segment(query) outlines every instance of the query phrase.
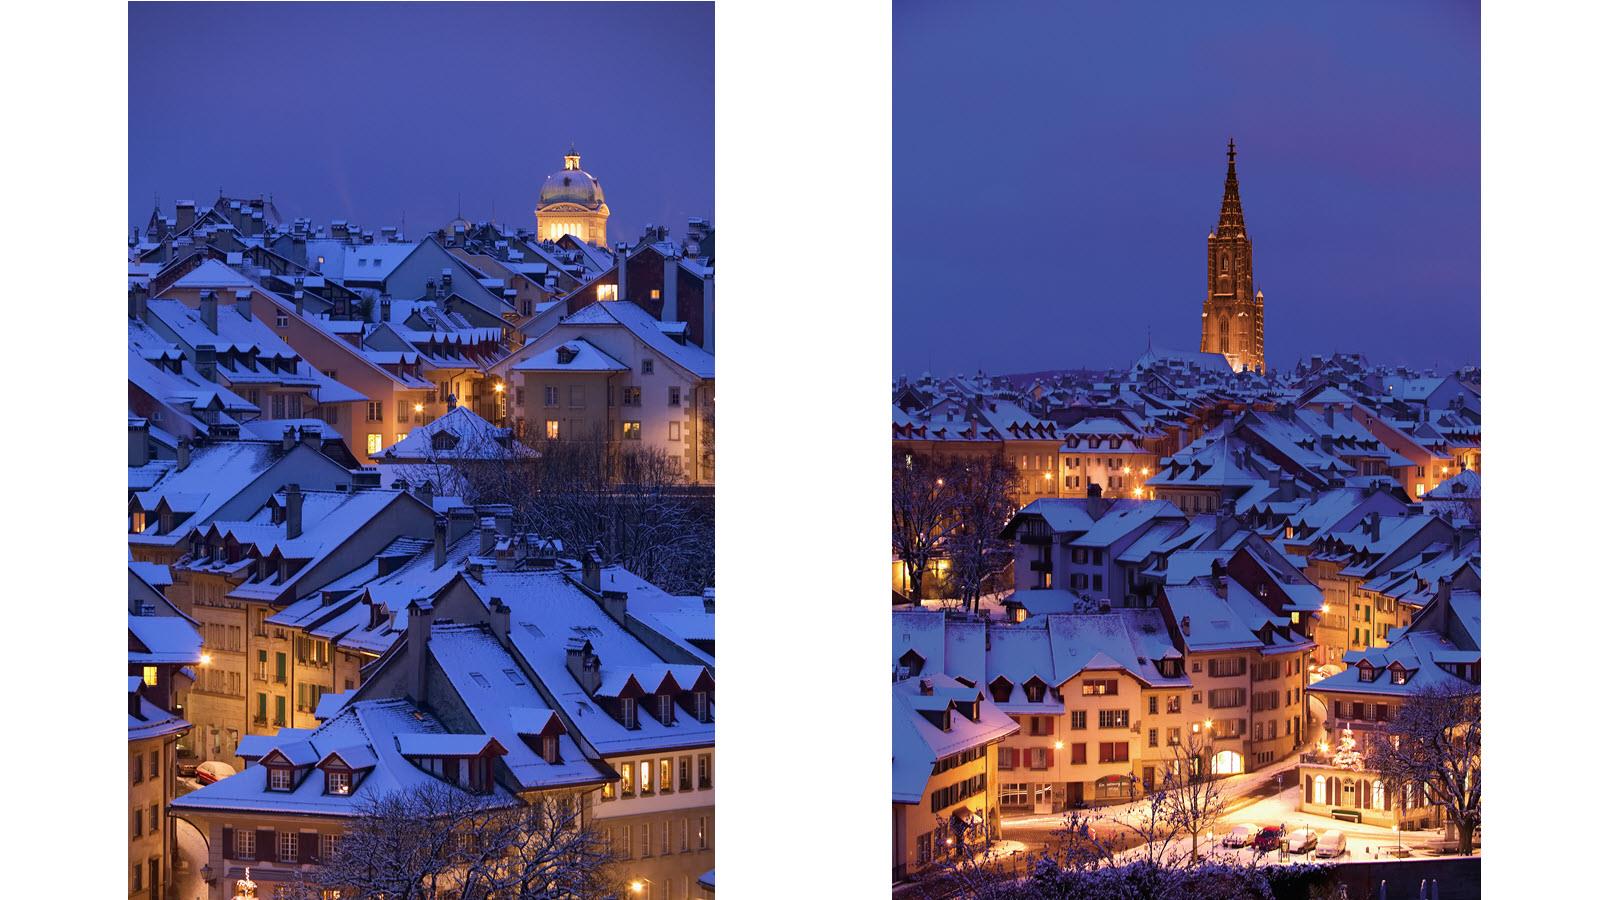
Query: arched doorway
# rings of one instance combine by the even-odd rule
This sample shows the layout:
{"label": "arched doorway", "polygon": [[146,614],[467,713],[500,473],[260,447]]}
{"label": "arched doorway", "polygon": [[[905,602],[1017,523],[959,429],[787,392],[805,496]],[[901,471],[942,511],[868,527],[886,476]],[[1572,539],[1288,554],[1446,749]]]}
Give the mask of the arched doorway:
{"label": "arched doorway", "polygon": [[1242,754],[1236,751],[1228,750],[1219,751],[1213,756],[1211,770],[1213,775],[1224,775],[1237,774],[1243,772],[1244,767]]}

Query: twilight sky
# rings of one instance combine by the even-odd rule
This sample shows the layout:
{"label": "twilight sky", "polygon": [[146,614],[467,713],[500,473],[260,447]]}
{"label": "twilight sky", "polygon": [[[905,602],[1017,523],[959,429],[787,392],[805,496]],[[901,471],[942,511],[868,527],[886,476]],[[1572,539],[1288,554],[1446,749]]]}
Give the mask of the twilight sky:
{"label": "twilight sky", "polygon": [[898,374],[1025,371],[1128,364],[1145,350],[1148,326],[1156,346],[1198,351],[1206,272],[1206,237],[1218,218],[1230,135],[1237,141],[1241,199],[1254,250],[1256,286],[1264,291],[1267,364],[1281,368],[1318,352],[1360,351],[1376,362],[1453,366],[1479,362],[1479,16],[1476,2],[1097,4],[1048,0],[896,0],[894,12],[894,371]]}
{"label": "twilight sky", "polygon": [[210,203],[221,188],[233,197],[270,193],[284,217],[343,218],[373,228],[405,221],[409,234],[442,226],[460,211],[470,219],[532,226],[537,191],[574,141],[585,169],[600,180],[611,210],[609,240],[636,240],[646,223],[667,225],[680,236],[689,216],[713,216],[713,5],[709,3],[196,4],[138,3],[129,6],[130,59],[129,216],[143,227],[157,194],[168,215],[177,199]]}

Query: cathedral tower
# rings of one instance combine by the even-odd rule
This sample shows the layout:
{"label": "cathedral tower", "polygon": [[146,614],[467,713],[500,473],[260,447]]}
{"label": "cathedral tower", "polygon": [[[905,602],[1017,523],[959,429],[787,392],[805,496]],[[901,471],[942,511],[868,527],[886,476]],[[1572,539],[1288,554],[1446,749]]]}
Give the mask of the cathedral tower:
{"label": "cathedral tower", "polygon": [[1203,305],[1201,352],[1223,354],[1235,371],[1247,370],[1259,372],[1264,370],[1264,331],[1263,316],[1264,296],[1253,284],[1251,242],[1246,232],[1235,165],[1236,148],[1230,137],[1228,149],[1228,166],[1219,221],[1207,240],[1208,260],[1207,294]]}

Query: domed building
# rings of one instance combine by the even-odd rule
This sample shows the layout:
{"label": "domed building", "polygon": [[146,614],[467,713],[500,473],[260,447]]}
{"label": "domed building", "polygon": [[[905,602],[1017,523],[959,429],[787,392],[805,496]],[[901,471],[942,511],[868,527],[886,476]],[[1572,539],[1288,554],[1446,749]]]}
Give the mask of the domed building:
{"label": "domed building", "polygon": [[606,226],[609,210],[599,181],[580,167],[580,154],[574,149],[565,156],[563,169],[548,176],[541,188],[536,208],[536,231],[541,239],[555,240],[566,234],[570,234],[590,244],[606,246]]}

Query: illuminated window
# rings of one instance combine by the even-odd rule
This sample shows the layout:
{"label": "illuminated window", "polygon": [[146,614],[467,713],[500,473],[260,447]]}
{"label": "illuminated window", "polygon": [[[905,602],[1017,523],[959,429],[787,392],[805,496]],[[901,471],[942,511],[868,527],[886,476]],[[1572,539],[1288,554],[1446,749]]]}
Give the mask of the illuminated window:
{"label": "illuminated window", "polygon": [[381,452],[383,443],[382,435],[377,433],[369,433],[366,440],[367,452],[368,455],[375,455]]}
{"label": "illuminated window", "polygon": [[157,685],[158,678],[156,666],[143,666],[143,684],[153,687]]}
{"label": "illuminated window", "polygon": [[640,440],[642,435],[642,427],[640,421],[624,421],[622,436],[624,440]]}
{"label": "illuminated window", "polygon": [[652,289],[650,293],[650,298],[653,300],[657,300],[661,299],[661,291],[658,289]]}
{"label": "illuminated window", "polygon": [[623,762],[620,767],[620,781],[619,790],[621,795],[625,797],[629,797],[633,795],[633,764],[630,762]]}
{"label": "illuminated window", "polygon": [[639,781],[639,793],[640,797],[649,796],[654,794],[652,774],[652,767],[649,761],[640,762],[638,769]]}
{"label": "illuminated window", "polygon": [[672,792],[672,758],[664,758],[659,761],[659,779],[660,791],[664,794]]}
{"label": "illuminated window", "polygon": [[559,421],[554,419],[545,421],[545,435],[548,440],[555,440],[559,439]]}
{"label": "illuminated window", "polygon": [[132,533],[141,533],[146,529],[147,525],[146,514],[142,511],[137,511],[132,514]]}
{"label": "illuminated window", "polygon": [[408,435],[408,432],[398,432],[396,435],[396,441],[397,443],[406,439]]}
{"label": "illuminated window", "polygon": [[330,771],[327,774],[327,793],[337,795],[348,795],[350,791],[350,772]]}
{"label": "illuminated window", "polygon": [[617,286],[613,284],[609,285],[603,284],[597,286],[597,299],[603,301],[615,301],[617,298]]}

